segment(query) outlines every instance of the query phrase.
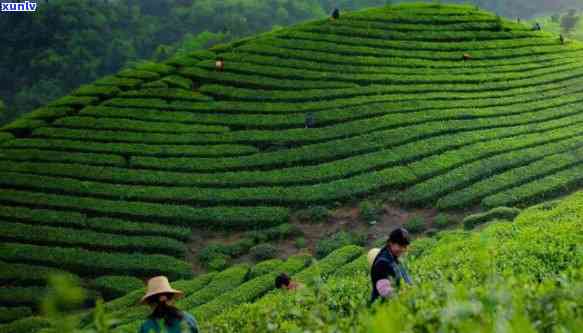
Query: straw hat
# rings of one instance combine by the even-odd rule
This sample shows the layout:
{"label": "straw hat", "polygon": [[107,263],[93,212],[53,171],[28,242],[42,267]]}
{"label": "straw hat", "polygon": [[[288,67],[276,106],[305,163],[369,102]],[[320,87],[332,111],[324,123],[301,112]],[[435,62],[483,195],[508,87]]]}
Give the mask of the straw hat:
{"label": "straw hat", "polygon": [[380,253],[381,249],[379,248],[373,248],[368,252],[367,256],[369,268],[371,268],[378,254]]}
{"label": "straw hat", "polygon": [[182,291],[176,290],[171,287],[167,277],[163,276],[156,276],[158,277],[151,278],[148,282],[148,286],[146,294],[141,300],[140,303],[144,303],[149,297],[160,294],[169,293],[173,294],[177,297],[181,297],[184,293]]}

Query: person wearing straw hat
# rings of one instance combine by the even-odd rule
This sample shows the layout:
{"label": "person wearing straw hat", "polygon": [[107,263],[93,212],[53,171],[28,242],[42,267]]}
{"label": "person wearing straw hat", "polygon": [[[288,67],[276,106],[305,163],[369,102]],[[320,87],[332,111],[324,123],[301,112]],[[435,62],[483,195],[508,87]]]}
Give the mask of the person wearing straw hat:
{"label": "person wearing straw hat", "polygon": [[166,276],[157,276],[149,280],[146,294],[141,299],[140,303],[149,305],[153,311],[146,321],[141,326],[139,333],[198,333],[197,322],[193,316],[185,312],[181,311],[173,305],[173,301],[183,296],[183,292],[172,288]]}
{"label": "person wearing straw hat", "polygon": [[410,237],[408,231],[403,228],[397,228],[391,232],[385,246],[380,249],[371,249],[368,254],[367,257],[371,271],[372,293],[369,305],[372,305],[378,298],[385,299],[390,298],[394,293],[394,284],[398,288],[402,280],[408,284],[413,283],[404,267],[399,261],[399,257],[406,252],[410,243]]}

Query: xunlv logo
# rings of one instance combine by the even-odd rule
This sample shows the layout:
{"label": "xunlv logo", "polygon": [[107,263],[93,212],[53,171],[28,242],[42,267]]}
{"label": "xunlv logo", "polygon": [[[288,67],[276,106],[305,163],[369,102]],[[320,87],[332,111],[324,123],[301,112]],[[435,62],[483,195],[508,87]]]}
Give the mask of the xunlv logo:
{"label": "xunlv logo", "polygon": [[23,3],[2,3],[1,6],[1,11],[4,12],[32,12],[36,11],[37,5],[37,3],[27,1]]}

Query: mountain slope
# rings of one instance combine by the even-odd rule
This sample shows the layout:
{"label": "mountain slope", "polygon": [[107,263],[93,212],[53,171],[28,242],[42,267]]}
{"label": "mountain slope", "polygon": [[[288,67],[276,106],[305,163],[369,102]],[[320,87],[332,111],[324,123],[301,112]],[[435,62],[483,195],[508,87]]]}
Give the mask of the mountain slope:
{"label": "mountain slope", "polygon": [[[576,189],[581,183],[583,151],[581,78],[583,74],[582,45],[575,42],[562,45],[556,35],[531,31],[529,27],[508,22],[469,6],[403,5],[343,14],[340,19],[315,21],[157,64],[149,64],[99,80],[0,129],[0,262],[27,265],[0,278],[5,300],[18,299],[9,306],[33,306],[40,282],[23,282],[30,269],[65,269],[90,281],[99,277],[135,276],[142,279],[161,272],[176,280],[192,276],[185,245],[193,228],[254,229],[284,223],[295,208],[341,201],[399,189],[399,203],[410,205],[435,205],[441,209],[464,208],[480,203],[485,207],[529,204]],[[225,58],[225,72],[214,71],[214,61],[217,54]],[[303,128],[307,113],[313,113],[315,128]]]}

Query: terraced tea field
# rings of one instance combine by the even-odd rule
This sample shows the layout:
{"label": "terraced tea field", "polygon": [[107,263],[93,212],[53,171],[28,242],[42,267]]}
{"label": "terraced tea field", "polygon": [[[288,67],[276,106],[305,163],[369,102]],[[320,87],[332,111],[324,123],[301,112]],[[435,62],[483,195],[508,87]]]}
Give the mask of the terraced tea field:
{"label": "terraced tea field", "polygon": [[[583,45],[575,41],[562,45],[556,35],[530,30],[530,26],[515,24],[469,6],[402,5],[343,14],[339,20],[314,21],[155,64],[146,64],[94,82],[0,129],[0,264],[14,268],[0,272],[2,312],[18,306],[25,313],[33,312],[44,276],[54,269],[66,270],[90,281],[100,278],[97,289],[121,276],[144,278],[163,272],[172,279],[191,278],[192,270],[186,259],[186,245],[192,228],[257,229],[285,223],[295,208],[340,202],[388,191],[399,191],[401,204],[435,206],[444,209],[532,204],[577,189],[583,181]],[[225,72],[214,69],[216,56],[225,58]],[[315,128],[304,128],[307,113],[314,115]],[[30,279],[31,271],[44,272],[42,277]]]}

